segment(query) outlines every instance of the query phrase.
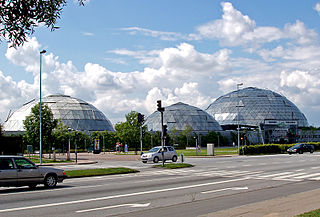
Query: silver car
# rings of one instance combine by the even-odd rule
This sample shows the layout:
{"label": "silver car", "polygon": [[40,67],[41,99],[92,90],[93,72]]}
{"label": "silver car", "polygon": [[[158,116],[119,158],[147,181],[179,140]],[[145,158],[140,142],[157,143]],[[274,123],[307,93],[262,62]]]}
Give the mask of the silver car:
{"label": "silver car", "polygon": [[56,186],[57,182],[62,182],[66,177],[64,170],[58,169],[42,166],[38,166],[36,165],[28,159],[21,156],[8,156],[2,155],[0,158],[0,187],[19,186],[28,186],[31,188],[35,188],[39,184],[43,184],[47,187],[51,188]]}
{"label": "silver car", "polygon": [[[152,162],[157,163],[160,161],[162,161],[162,146],[158,146],[149,150],[148,152],[141,155],[141,159],[143,163]],[[164,150],[163,154],[164,156],[164,160],[172,160],[172,162],[176,162],[177,160],[177,154],[175,150],[172,146],[164,146]]]}

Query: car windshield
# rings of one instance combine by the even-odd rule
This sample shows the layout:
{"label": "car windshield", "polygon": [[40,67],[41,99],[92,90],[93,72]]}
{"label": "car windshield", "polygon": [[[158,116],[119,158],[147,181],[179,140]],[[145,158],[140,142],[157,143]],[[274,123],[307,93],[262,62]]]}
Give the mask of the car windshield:
{"label": "car windshield", "polygon": [[153,148],[148,151],[149,152],[157,152],[162,148],[156,147]]}
{"label": "car windshield", "polygon": [[293,148],[298,148],[303,144],[297,144],[292,147]]}

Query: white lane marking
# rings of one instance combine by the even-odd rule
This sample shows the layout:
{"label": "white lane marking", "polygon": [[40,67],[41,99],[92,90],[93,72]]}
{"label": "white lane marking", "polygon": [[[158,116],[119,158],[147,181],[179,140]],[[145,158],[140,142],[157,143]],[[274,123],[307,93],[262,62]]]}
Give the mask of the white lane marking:
{"label": "white lane marking", "polygon": [[109,209],[117,208],[122,207],[126,207],[126,206],[134,208],[142,208],[147,207],[151,204],[149,203],[145,203],[147,204],[123,204],[111,206],[105,207],[94,208],[92,209],[82,210],[76,211],[76,213],[80,213],[94,211]]}
{"label": "white lane marking", "polygon": [[231,190],[236,190],[234,191],[241,190],[246,190],[248,189],[247,185],[246,187],[233,187],[221,189],[218,189],[209,191],[201,192],[202,194],[213,193],[224,191]]}
{"label": "white lane marking", "polygon": [[319,181],[320,179],[320,177],[315,177],[317,178],[310,178],[310,180],[314,180]]}
{"label": "white lane marking", "polygon": [[294,172],[280,172],[282,173],[278,173],[266,175],[259,176],[259,177],[264,178],[269,178],[275,176],[288,174],[292,174]]}
{"label": "white lane marking", "polygon": [[320,167],[311,167],[311,169],[319,169]]}
{"label": "white lane marking", "polygon": [[54,206],[65,205],[75,204],[88,202],[105,200],[124,197],[135,196],[146,194],[157,193],[169,191],[186,189],[191,188],[220,184],[239,181],[247,180],[250,179],[246,177],[244,178],[234,179],[215,182],[205,183],[186,186],[182,186],[178,187],[163,189],[153,190],[142,192],[138,192],[119,195],[115,195],[97,198],[85,199],[82,200],[68,201],[56,203],[42,204],[31,206],[12,208],[0,210],[0,213],[15,211],[18,211],[32,209],[36,209]]}
{"label": "white lane marking", "polygon": [[275,177],[272,179],[282,179],[291,178],[291,177],[295,178],[295,176],[305,175],[307,173],[294,173],[296,174],[284,175]]}
{"label": "white lane marking", "polygon": [[320,173],[315,173],[313,174],[309,174],[301,176],[294,177],[294,178],[299,179],[310,178],[308,177],[319,176],[320,174]]}
{"label": "white lane marking", "polygon": [[299,170],[295,170],[293,171],[300,172],[306,170],[304,169],[297,169]]}

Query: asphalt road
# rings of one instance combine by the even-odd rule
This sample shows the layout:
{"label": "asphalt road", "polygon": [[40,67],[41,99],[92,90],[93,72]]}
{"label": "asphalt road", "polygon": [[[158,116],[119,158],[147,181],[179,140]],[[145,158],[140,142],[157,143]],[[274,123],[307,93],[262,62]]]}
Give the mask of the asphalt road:
{"label": "asphalt road", "polygon": [[141,216],[199,216],[241,206],[320,188],[320,153],[308,154],[298,155],[248,156],[219,158],[186,158],[187,162],[195,165],[196,167],[173,170],[168,170],[151,168],[151,164],[143,164],[138,161],[101,161],[97,164],[91,165],[80,165],[59,166],[65,169],[80,168],[104,167],[116,164],[116,165],[140,169],[141,173],[120,175],[92,177],[88,178],[67,179],[55,189],[45,189],[41,186],[34,190],[26,188],[0,188],[0,216]]}

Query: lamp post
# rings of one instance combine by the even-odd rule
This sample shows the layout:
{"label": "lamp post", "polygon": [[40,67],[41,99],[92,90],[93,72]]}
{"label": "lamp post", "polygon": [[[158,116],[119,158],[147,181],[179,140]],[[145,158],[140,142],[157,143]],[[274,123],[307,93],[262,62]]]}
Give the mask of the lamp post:
{"label": "lamp post", "polygon": [[39,125],[40,131],[39,139],[40,141],[40,164],[42,164],[42,54],[46,53],[46,50],[42,50],[41,52],[40,50],[40,127]]}
{"label": "lamp post", "polygon": [[70,153],[71,145],[70,142],[71,144],[70,139],[70,133],[74,130],[70,128],[68,128],[69,139],[68,144],[67,161],[68,160],[70,160]]}
{"label": "lamp post", "polygon": [[238,83],[237,86],[237,96],[238,100],[237,111],[237,117],[238,115],[237,122],[237,126],[238,140],[237,138],[238,142],[238,153],[240,156],[240,125],[239,110],[239,87],[243,85],[243,83]]}

